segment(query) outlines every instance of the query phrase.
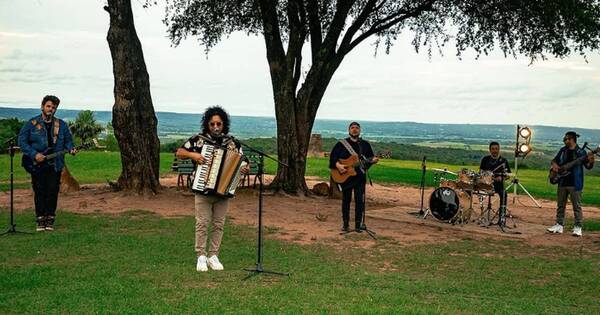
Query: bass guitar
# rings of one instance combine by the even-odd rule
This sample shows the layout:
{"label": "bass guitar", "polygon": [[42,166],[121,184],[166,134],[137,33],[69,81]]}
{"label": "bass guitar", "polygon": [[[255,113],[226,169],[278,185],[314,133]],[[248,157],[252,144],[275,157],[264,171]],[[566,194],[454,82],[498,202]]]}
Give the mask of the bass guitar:
{"label": "bass guitar", "polygon": [[365,168],[373,164],[373,159],[378,156],[366,159],[361,159],[356,155],[352,155],[346,159],[340,159],[339,162],[344,165],[346,172],[342,174],[337,168],[331,169],[331,177],[335,183],[339,183],[339,184],[343,183],[349,179],[349,178],[357,175],[355,168],[359,166]]}
{"label": "bass guitar", "polygon": [[554,171],[553,169],[550,169],[549,174],[549,179],[550,183],[554,185],[559,183],[561,179],[571,174],[571,169],[575,166],[581,164],[585,159],[590,157],[600,152],[600,145],[597,149],[592,150],[586,155],[564,164],[560,166],[558,171]]}
{"label": "bass guitar", "polygon": [[[29,174],[36,175],[44,170],[49,167],[54,167],[54,162],[53,160],[57,157],[62,156],[69,152],[69,150],[63,150],[56,152],[50,153],[51,149],[49,148],[43,152],[39,152],[44,156],[44,160],[40,162],[36,161],[35,159],[31,159],[28,155],[23,154],[22,159],[22,165]],[[97,146],[97,140],[93,138],[92,142],[88,142],[76,147],[75,150],[84,150],[92,148]]]}

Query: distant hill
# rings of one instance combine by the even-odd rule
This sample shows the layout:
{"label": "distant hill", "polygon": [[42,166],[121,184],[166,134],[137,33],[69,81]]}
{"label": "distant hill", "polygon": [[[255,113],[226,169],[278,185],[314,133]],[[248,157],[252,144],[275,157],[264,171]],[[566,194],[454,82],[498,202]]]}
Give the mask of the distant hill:
{"label": "distant hill", "polygon": [[[469,145],[483,145],[494,139],[504,144],[514,145],[516,125],[452,124],[440,124],[405,122],[383,122],[361,121],[364,137],[370,140],[383,142],[416,143],[454,142]],[[164,140],[185,137],[198,131],[201,118],[201,114],[193,114],[166,112],[158,112],[157,116],[159,123],[159,137]],[[232,133],[241,138],[252,138],[275,137],[276,133],[276,123],[273,117],[232,116]],[[536,146],[546,148],[559,146],[565,131],[574,130],[582,135],[582,141],[587,141],[594,144],[600,143],[600,130],[594,129],[542,126],[530,126],[534,132],[534,142]],[[340,138],[346,136],[348,120],[339,120],[319,119],[314,124],[313,133],[319,133],[325,138]],[[23,120],[27,119],[39,113],[39,109],[28,109],[0,107],[0,118],[7,118],[16,117]],[[79,110],[59,109],[58,116],[66,120],[74,120]],[[108,111],[96,111],[95,114],[98,121],[104,124],[112,120],[112,113]]]}

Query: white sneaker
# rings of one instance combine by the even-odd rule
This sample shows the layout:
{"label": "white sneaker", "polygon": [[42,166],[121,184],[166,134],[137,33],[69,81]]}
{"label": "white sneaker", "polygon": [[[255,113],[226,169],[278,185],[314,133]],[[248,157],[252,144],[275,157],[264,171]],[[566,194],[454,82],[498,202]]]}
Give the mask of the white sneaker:
{"label": "white sneaker", "polygon": [[208,265],[214,270],[223,270],[224,268],[215,254],[208,259]]}
{"label": "white sneaker", "polygon": [[199,256],[198,255],[197,261],[196,270],[200,272],[204,272],[208,271],[207,261],[207,257],[203,255]]}
{"label": "white sneaker", "polygon": [[582,237],[582,227],[579,226],[575,226],[573,229],[572,234],[573,236]]}
{"label": "white sneaker", "polygon": [[563,226],[558,223],[547,229],[548,232],[562,234],[563,232]]}

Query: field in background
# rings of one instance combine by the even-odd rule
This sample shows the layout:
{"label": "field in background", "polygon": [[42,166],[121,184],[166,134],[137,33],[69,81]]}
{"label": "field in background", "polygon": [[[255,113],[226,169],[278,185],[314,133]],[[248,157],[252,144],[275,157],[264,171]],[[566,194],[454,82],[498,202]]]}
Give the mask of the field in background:
{"label": "field in background", "polygon": [[[82,184],[103,183],[116,180],[120,173],[120,158],[118,152],[80,152],[76,157],[67,156],[67,164],[72,174]],[[416,186],[420,184],[421,172],[421,161],[383,160],[371,169],[371,176],[374,182],[378,183],[401,184]],[[555,199],[556,186],[550,185],[547,180],[547,171],[526,169],[519,171],[519,177],[524,186],[535,196],[550,199]],[[586,204],[600,205],[600,176],[586,176],[585,188],[582,201]],[[311,176],[318,176],[327,182],[329,177],[328,158],[309,158],[306,173]],[[9,176],[9,156],[0,154],[0,190],[5,192],[8,188]],[[16,155],[15,160],[15,180],[19,188],[30,187],[30,181],[28,176],[20,165],[20,155]],[[163,176],[170,173],[173,160],[173,154],[167,153],[161,153],[160,171]],[[477,170],[478,166],[472,165],[467,166],[436,163],[427,163],[428,169],[437,168],[446,168],[450,170],[457,171],[464,167]],[[267,159],[266,172],[273,175],[276,170],[275,164]],[[434,186],[432,171],[427,172],[426,182],[427,186]]]}

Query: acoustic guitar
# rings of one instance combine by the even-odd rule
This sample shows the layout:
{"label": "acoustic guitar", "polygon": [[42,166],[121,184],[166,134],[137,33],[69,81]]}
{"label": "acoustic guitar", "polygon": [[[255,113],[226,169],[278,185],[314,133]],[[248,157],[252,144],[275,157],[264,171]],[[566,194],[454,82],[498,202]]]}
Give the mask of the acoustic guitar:
{"label": "acoustic guitar", "polygon": [[585,156],[583,156],[572,161],[564,164],[560,166],[558,171],[554,171],[553,169],[550,169],[549,174],[549,179],[550,183],[554,185],[559,183],[561,179],[571,174],[571,169],[575,166],[582,163],[584,159],[588,158],[600,152],[600,145],[597,149],[592,150]]}
{"label": "acoustic guitar", "polygon": [[356,155],[352,155],[346,159],[340,159],[339,162],[344,165],[346,171],[344,174],[340,173],[338,169],[336,168],[331,169],[331,177],[333,181],[340,184],[346,182],[349,178],[357,175],[355,168],[361,166],[365,168],[373,164],[373,159],[380,156],[377,155],[374,157],[366,159],[361,159]]}

